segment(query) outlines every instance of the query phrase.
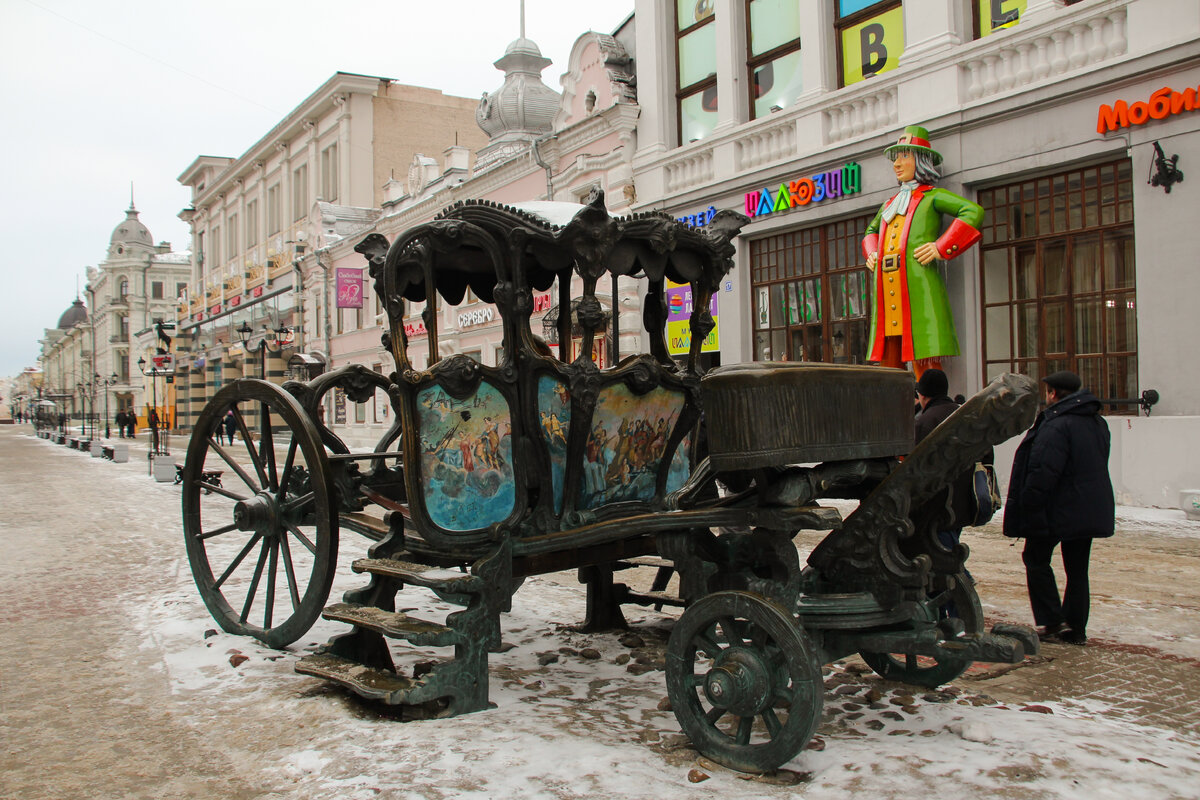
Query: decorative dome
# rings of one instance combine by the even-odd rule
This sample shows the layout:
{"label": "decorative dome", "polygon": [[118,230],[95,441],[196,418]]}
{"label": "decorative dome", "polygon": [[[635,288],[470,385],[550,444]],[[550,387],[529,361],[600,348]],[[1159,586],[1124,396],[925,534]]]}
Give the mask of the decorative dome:
{"label": "decorative dome", "polygon": [[481,99],[476,114],[477,123],[489,135],[491,142],[480,153],[476,161],[488,162],[488,153],[507,154],[509,149],[501,147],[506,142],[530,142],[553,129],[553,121],[561,103],[561,95],[542,83],[541,72],[553,62],[543,57],[537,45],[523,35],[509,44],[503,57],[493,63],[495,67],[505,72],[504,84],[491,95],[485,93]]}
{"label": "decorative dome", "polygon": [[64,330],[88,322],[88,314],[83,302],[81,299],[77,298],[73,303],[61,316],[56,328]]}
{"label": "decorative dome", "polygon": [[118,245],[131,244],[136,244],[148,246],[153,246],[153,239],[148,229],[138,218],[138,213],[131,200],[131,206],[126,212],[126,219],[115,228],[110,239],[110,249]]}

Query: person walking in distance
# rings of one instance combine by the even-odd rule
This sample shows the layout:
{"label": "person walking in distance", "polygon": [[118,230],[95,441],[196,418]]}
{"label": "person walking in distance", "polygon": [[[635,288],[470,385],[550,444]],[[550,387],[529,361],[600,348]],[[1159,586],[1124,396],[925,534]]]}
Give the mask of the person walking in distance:
{"label": "person walking in distance", "polygon": [[[1089,562],[1093,539],[1113,536],[1115,529],[1115,501],[1108,465],[1111,432],[1100,412],[1101,402],[1089,391],[1082,388],[1078,374],[1063,370],[1043,378],[1045,407],[1016,450],[1005,507],[1003,529],[1005,536],[1026,539],[1023,556],[1032,611],[1042,639],[1081,645],[1087,641],[1086,628],[1090,611]],[[1061,600],[1050,560],[1056,547],[1060,547],[1066,582]]]}
{"label": "person walking in distance", "polygon": [[[233,445],[234,441],[234,436],[237,426],[237,421],[231,408],[227,412],[221,423],[229,445]],[[218,438],[220,438],[220,430],[218,430]]]}

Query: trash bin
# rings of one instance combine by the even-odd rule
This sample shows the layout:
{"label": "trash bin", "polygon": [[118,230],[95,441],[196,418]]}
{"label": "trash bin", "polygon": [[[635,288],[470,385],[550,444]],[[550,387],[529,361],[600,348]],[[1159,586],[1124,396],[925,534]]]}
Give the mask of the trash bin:
{"label": "trash bin", "polygon": [[112,446],[113,454],[112,461],[115,463],[127,463],[129,455],[128,445],[124,443],[114,443]]}

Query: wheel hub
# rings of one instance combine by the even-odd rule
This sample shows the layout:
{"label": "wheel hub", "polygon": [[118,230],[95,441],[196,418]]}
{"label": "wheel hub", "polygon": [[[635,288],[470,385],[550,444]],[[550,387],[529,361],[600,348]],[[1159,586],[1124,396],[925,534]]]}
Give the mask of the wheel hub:
{"label": "wheel hub", "polygon": [[755,716],[766,708],[772,697],[770,671],[760,655],[752,651],[739,649],[725,651],[719,663],[705,675],[704,690],[708,700],[713,706],[725,709],[739,716]]}
{"label": "wheel hub", "polygon": [[234,521],[240,531],[255,532],[265,534],[272,534],[278,527],[279,514],[277,502],[267,492],[260,492],[253,497],[237,502],[234,508]]}

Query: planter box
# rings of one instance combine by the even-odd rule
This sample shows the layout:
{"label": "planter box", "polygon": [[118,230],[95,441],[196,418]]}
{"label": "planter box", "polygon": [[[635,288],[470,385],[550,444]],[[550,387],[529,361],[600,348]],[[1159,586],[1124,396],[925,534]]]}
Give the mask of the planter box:
{"label": "planter box", "polygon": [[152,464],[151,473],[154,479],[158,482],[174,482],[176,469],[175,471],[174,461],[172,457],[168,455],[160,455],[158,456],[153,456],[151,460]]}

